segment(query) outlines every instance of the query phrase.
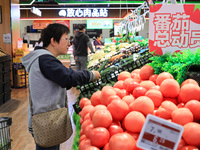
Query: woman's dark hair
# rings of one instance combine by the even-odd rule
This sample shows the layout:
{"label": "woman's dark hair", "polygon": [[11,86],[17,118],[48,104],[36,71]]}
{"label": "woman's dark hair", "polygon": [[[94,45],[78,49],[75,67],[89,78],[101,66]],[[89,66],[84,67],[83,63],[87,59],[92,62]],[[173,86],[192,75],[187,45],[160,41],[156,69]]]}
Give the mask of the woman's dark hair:
{"label": "woman's dark hair", "polygon": [[95,37],[96,37],[96,40],[98,36],[99,37],[103,34],[101,33],[97,33]]}
{"label": "woman's dark hair", "polygon": [[51,38],[54,38],[55,41],[59,43],[60,40],[63,34],[69,34],[70,31],[68,27],[64,25],[56,23],[52,23],[54,24],[49,24],[46,28],[42,30],[41,37],[42,42],[43,40],[43,47],[48,47],[48,46],[51,42]]}

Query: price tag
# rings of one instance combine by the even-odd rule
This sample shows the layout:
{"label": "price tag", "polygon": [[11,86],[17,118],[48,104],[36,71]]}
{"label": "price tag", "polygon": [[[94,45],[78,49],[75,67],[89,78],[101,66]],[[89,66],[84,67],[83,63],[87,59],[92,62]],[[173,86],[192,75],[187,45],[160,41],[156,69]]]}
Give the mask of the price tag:
{"label": "price tag", "polygon": [[176,150],[182,136],[184,128],[183,127],[183,126],[177,124],[158,117],[150,114],[148,114],[145,121],[144,125],[138,139],[137,145],[139,148],[151,150]]}

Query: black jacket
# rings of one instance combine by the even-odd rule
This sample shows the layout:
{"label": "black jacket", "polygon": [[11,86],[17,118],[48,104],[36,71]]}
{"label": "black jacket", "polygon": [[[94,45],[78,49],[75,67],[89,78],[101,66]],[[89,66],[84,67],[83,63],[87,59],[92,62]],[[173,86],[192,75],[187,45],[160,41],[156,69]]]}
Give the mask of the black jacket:
{"label": "black jacket", "polygon": [[88,35],[86,35],[86,34],[82,32],[78,32],[75,36],[73,43],[75,48],[74,52],[74,56],[87,56],[88,54],[88,47],[87,43],[90,41]]}

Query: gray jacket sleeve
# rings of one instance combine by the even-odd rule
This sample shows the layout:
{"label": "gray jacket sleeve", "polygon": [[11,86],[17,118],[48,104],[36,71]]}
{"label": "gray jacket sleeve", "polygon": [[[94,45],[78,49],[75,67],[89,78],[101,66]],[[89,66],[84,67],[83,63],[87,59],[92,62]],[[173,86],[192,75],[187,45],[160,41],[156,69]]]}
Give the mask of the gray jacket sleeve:
{"label": "gray jacket sleeve", "polygon": [[93,48],[92,45],[91,41],[88,41],[87,45],[90,49],[92,53],[95,53]]}

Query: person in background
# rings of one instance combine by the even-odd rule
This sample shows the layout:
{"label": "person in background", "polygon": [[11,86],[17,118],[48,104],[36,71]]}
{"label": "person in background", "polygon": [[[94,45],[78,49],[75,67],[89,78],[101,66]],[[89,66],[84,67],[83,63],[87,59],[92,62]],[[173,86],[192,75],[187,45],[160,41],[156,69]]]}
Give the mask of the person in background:
{"label": "person in background", "polygon": [[70,39],[70,45],[73,45],[73,41],[74,37],[72,36],[71,35],[69,41]]}
{"label": "person in background", "polygon": [[73,43],[74,44],[74,48],[73,53],[76,65],[76,70],[86,70],[87,68],[88,52],[88,46],[90,50],[93,54],[94,52],[91,41],[90,40],[88,35],[86,34],[85,33],[85,26],[81,25],[80,24],[78,28],[79,30],[75,36]]}
{"label": "person in background", "polygon": [[104,44],[101,40],[102,38],[102,34],[97,34],[96,36],[96,40],[94,42],[95,49],[101,49],[102,46],[104,46]]}
{"label": "person in background", "polygon": [[43,42],[41,37],[38,42],[37,41],[34,47],[34,50],[41,49],[43,48]]}
{"label": "person in background", "polygon": [[[29,88],[32,101],[32,110],[33,114],[31,114],[30,107],[28,113],[28,127],[30,132],[34,137],[34,133],[32,130],[32,115],[49,111],[59,108],[65,107],[66,89],[69,89],[78,85],[83,85],[92,81],[98,80],[100,77],[99,71],[89,71],[85,70],[79,71],[75,71],[70,68],[66,68],[56,57],[60,55],[66,55],[70,45],[69,40],[69,29],[67,26],[60,24],[54,23],[48,25],[42,32],[41,36],[43,43],[43,48],[31,52],[22,58],[22,63],[25,67],[26,71],[29,72]],[[36,144],[36,150],[59,150],[60,145],[56,145],[52,147],[46,148],[41,147]]]}

